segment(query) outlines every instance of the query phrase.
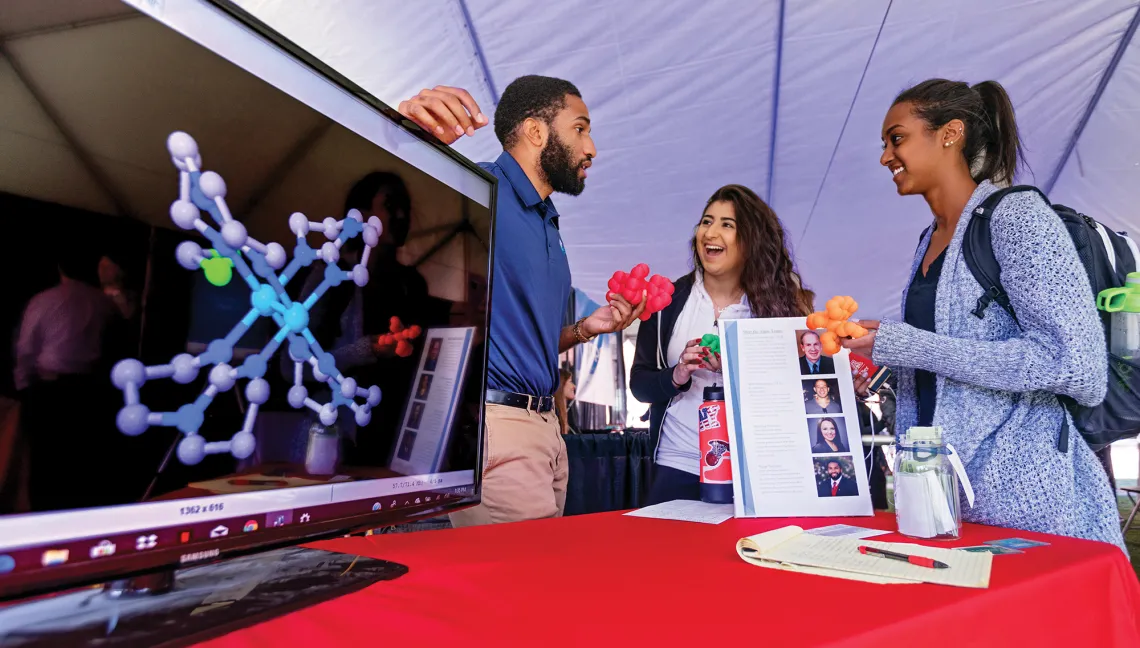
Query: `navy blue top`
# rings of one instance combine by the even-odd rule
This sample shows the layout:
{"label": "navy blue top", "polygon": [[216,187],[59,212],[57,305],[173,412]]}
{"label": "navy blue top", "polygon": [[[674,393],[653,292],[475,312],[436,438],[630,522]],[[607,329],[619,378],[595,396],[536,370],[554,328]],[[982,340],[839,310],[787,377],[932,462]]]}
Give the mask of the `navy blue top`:
{"label": "navy blue top", "polygon": [[558,214],[550,198],[542,200],[530,180],[512,156],[505,151],[495,162],[479,164],[498,178],[496,201],[495,249],[488,355],[488,388],[537,396],[553,395],[559,384],[558,358],[560,337],[571,289],[571,276],[567,257],[558,229]]}
{"label": "navy blue top", "polygon": [[[907,324],[926,331],[935,332],[935,305],[938,284],[945,255],[944,250],[931,264],[926,274],[923,276],[921,263],[917,270],[908,290],[904,318]],[[915,377],[919,413],[917,426],[928,427],[932,425],[936,401],[936,390],[935,373],[923,370],[915,370]]]}

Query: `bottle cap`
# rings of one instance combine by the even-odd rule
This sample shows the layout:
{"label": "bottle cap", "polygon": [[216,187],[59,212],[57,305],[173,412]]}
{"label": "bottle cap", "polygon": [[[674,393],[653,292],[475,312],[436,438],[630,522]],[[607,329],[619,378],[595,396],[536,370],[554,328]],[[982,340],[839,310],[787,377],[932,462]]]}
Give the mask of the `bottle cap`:
{"label": "bottle cap", "polygon": [[940,443],[942,439],[942,428],[939,426],[931,427],[913,427],[909,428],[906,434],[906,438],[910,441],[920,441]]}
{"label": "bottle cap", "polygon": [[703,395],[705,401],[723,401],[725,398],[724,387],[720,385],[712,385],[704,388]]}

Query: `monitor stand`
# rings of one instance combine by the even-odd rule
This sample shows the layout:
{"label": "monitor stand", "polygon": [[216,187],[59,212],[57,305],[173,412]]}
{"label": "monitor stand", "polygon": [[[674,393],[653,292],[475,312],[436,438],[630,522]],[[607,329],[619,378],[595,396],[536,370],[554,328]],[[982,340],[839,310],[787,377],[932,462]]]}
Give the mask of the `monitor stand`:
{"label": "monitor stand", "polygon": [[23,648],[57,646],[187,646],[365,588],[380,581],[391,580],[408,573],[407,566],[371,558],[298,547],[293,547],[213,563],[108,583],[104,587],[79,590],[0,608],[0,645],[16,644]]}

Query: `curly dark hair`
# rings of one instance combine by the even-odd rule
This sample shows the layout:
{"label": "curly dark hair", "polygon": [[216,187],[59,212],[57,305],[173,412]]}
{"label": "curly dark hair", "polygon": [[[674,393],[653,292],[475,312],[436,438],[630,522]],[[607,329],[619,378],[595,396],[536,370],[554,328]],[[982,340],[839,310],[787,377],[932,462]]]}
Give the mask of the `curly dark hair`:
{"label": "curly dark hair", "polygon": [[[1020,164],[1025,164],[1023,148],[1019,135],[1013,105],[1004,87],[996,81],[984,81],[975,85],[943,79],[930,79],[900,93],[892,104],[912,103],[914,114],[925,121],[931,130],[936,130],[957,118],[965,124],[963,153],[975,183],[989,179],[999,184],[1012,182]],[[974,163],[980,159],[980,166]]]}
{"label": "curly dark hair", "polygon": [[566,96],[570,95],[581,98],[581,94],[577,87],[567,81],[557,78],[534,75],[526,75],[518,78],[511,82],[504,91],[496,109],[494,123],[495,133],[504,149],[511,149],[518,141],[518,127],[528,118],[538,118],[549,125],[557,113],[566,107]]}
{"label": "curly dark hair", "polygon": [[[738,241],[744,253],[745,263],[741,278],[741,283],[755,317],[787,317],[806,316],[813,311],[815,294],[804,286],[786,246],[786,234],[782,224],[772,209],[749,188],[734,184],[721,187],[707,201],[705,210],[715,202],[729,202],[733,207],[737,223]],[[697,238],[695,232],[690,244],[694,267],[704,270],[700,260]]]}

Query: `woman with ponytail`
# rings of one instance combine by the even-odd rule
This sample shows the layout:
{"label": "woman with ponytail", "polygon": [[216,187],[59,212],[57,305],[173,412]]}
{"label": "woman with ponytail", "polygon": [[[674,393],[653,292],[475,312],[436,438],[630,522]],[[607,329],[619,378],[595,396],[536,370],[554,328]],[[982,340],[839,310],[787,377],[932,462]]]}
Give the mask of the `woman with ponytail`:
{"label": "woman with ponytail", "polygon": [[1079,434],[1071,434],[1067,453],[1058,450],[1058,437],[1071,420],[1057,396],[1066,396],[1085,406],[1097,405],[1106,394],[1105,341],[1090,285],[1071,239],[1051,207],[1035,192],[1014,193],[1003,198],[991,216],[992,245],[1017,321],[1000,308],[988,308],[983,319],[970,314],[983,292],[963,259],[963,234],[975,208],[1001,185],[1013,183],[1021,148],[1012,104],[1002,85],[990,80],[974,86],[934,78],[899,94],[883,122],[881,164],[891,173],[899,195],[922,195],[934,219],[918,246],[902,303],[903,322],[862,322],[873,333],[845,345],[898,373],[896,429],[903,433],[911,426],[939,426],[961,457],[976,495],[972,508],[963,501],[963,518],[972,522],[1098,540],[1124,548],[1115,498],[1102,465]]}

